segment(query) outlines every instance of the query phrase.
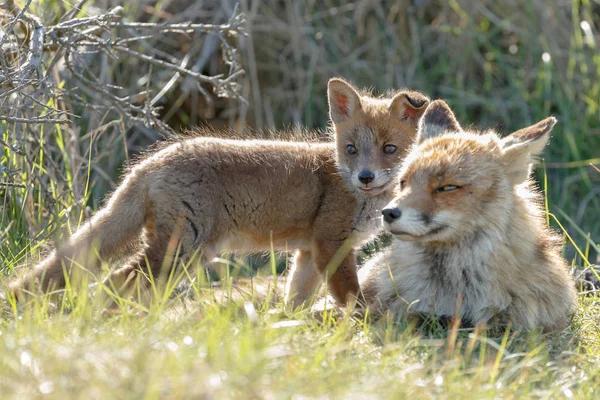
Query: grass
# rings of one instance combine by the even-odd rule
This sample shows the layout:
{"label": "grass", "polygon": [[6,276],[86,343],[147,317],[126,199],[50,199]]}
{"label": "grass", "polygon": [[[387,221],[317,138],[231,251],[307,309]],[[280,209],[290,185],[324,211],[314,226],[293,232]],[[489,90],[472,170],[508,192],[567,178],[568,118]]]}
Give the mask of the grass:
{"label": "grass", "polygon": [[[448,329],[434,320],[420,327],[389,317],[375,322],[333,317],[320,324],[304,312],[283,310],[279,290],[269,290],[278,281],[271,253],[256,277],[238,282],[237,278],[253,268],[232,269],[217,288],[200,279],[184,292],[172,288],[153,304],[143,305],[117,299],[118,306],[110,312],[106,307],[110,289],[102,285],[70,290],[65,297],[36,299],[19,308],[3,300],[0,304],[0,392],[2,398],[391,398],[524,398],[597,398],[600,383],[600,303],[596,297],[581,297],[570,328],[554,334],[516,332],[503,325],[484,331]],[[575,0],[570,3],[536,0],[510,7],[507,2],[479,1],[476,7],[459,0],[398,8],[383,1],[324,2],[264,0],[257,9],[247,10],[251,38],[239,43],[247,64],[245,87],[251,106],[220,105],[222,114],[213,124],[250,124],[259,128],[293,123],[322,127],[326,124],[325,81],[336,74],[381,91],[407,85],[448,100],[465,126],[500,127],[506,133],[553,114],[559,119],[544,163],[537,172],[547,195],[548,222],[569,236],[565,255],[574,266],[585,267],[595,262],[600,232],[599,172],[588,164],[599,164],[600,64],[597,47],[582,21],[595,33],[598,13],[593,2]],[[38,259],[40,253],[97,209],[105,192],[117,180],[119,165],[150,140],[145,135],[128,135],[124,126],[117,124],[92,136],[85,133],[100,126],[104,120],[76,106],[66,106],[82,118],[70,126],[41,125],[29,128],[23,148],[27,158],[0,145],[1,180],[13,179],[25,187],[0,186],[0,271],[9,279],[15,269]],[[136,93],[139,70],[123,61],[105,72],[107,81]],[[190,110],[195,104],[176,107],[183,95],[175,89],[168,94],[166,112],[174,115],[172,125],[197,122]],[[16,144],[22,128],[0,122],[0,138]],[[64,13],[62,2],[43,0],[36,7]],[[153,20],[168,6],[159,1]],[[131,1],[129,12],[142,14]]]}
{"label": "grass", "polygon": [[572,324],[566,331],[550,334],[516,332],[505,326],[492,327],[488,330],[448,329],[433,320],[417,328],[410,322],[395,320],[391,315],[373,323],[332,315],[319,324],[304,311],[286,312],[272,289],[272,278],[267,272],[250,283],[234,284],[227,280],[216,289],[199,280],[190,286],[191,297],[171,292],[148,305],[125,302],[110,311],[105,307],[109,289],[100,284],[91,289],[70,290],[54,304],[45,299],[32,300],[19,310],[5,305],[0,326],[0,388],[3,398],[208,398],[392,398],[418,397],[462,398],[467,394],[475,398],[596,398],[600,377],[600,341],[598,320],[599,304],[594,298],[582,298]]}

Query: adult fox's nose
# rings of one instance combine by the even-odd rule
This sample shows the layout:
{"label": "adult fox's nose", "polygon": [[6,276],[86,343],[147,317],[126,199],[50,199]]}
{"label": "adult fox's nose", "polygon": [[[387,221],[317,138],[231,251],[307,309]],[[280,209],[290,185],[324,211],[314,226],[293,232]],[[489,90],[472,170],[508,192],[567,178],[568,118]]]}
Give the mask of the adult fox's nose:
{"label": "adult fox's nose", "polygon": [[369,170],[363,170],[359,173],[358,177],[359,181],[364,184],[367,184],[373,181],[375,177],[373,173]]}
{"label": "adult fox's nose", "polygon": [[386,208],[382,210],[382,213],[384,221],[391,224],[393,222],[401,217],[401,212],[398,208],[394,207],[395,208]]}

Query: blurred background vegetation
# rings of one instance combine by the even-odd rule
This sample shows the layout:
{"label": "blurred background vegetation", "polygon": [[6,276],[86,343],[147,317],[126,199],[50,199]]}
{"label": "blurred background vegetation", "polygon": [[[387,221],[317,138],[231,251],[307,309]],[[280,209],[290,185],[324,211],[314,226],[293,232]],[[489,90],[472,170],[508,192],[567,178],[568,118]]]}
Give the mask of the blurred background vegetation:
{"label": "blurred background vegetation", "polygon": [[[150,89],[159,111],[158,117],[177,132],[202,123],[241,131],[248,127],[260,129],[300,125],[318,129],[327,126],[326,82],[332,76],[341,76],[362,87],[371,87],[377,93],[408,86],[449,102],[463,125],[497,129],[506,134],[553,114],[560,120],[537,176],[547,189],[549,210],[558,219],[549,218],[554,226],[562,225],[581,250],[569,245],[565,253],[580,266],[595,261],[600,228],[600,173],[593,165],[600,165],[600,1],[557,0],[503,1],[371,0],[343,1],[241,0],[239,4],[247,36],[238,35],[225,41],[237,50],[244,75],[236,77],[243,100],[213,96],[211,85],[194,85],[187,76],[177,76],[170,70],[151,69],[135,57],[112,58],[103,53],[89,55],[88,73],[126,98]],[[23,130],[6,121],[0,121],[0,134],[5,142],[20,146],[21,154],[0,145],[2,181],[13,184],[0,186],[1,224],[0,262],[7,270],[26,261],[31,251],[78,223],[101,205],[103,196],[116,186],[123,163],[169,133],[94,107],[98,98],[83,90],[80,103],[63,101],[62,107],[76,117],[71,124],[34,124]],[[231,18],[236,0],[92,0],[79,2],[78,18],[91,17],[121,4],[125,21],[170,23],[187,22],[222,24]],[[215,75],[227,69],[218,35],[198,33],[183,35],[148,35],[137,49],[158,60],[185,62],[184,66],[206,75]],[[49,26],[57,23],[74,4],[61,0],[41,0],[30,5],[29,11]],[[79,90],[78,85],[58,62],[55,85]],[[126,29],[113,29],[107,40],[126,33]],[[147,94],[133,100],[144,104]],[[4,28],[11,22],[9,17],[1,22]],[[26,1],[16,2],[22,8]]]}

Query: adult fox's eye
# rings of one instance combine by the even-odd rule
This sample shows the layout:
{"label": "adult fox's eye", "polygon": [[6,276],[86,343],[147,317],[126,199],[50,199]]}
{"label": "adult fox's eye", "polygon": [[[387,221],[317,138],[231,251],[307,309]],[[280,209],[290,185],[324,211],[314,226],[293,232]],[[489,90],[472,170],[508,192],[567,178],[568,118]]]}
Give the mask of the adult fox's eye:
{"label": "adult fox's eye", "polygon": [[393,145],[387,145],[383,147],[383,152],[386,154],[394,154],[397,150],[397,146]]}
{"label": "adult fox's eye", "polygon": [[436,189],[436,192],[446,192],[455,190],[460,188],[460,186],[454,185],[446,185]]}
{"label": "adult fox's eye", "polygon": [[353,156],[357,154],[358,152],[357,148],[353,145],[349,144],[348,146],[347,144],[346,152],[348,155]]}

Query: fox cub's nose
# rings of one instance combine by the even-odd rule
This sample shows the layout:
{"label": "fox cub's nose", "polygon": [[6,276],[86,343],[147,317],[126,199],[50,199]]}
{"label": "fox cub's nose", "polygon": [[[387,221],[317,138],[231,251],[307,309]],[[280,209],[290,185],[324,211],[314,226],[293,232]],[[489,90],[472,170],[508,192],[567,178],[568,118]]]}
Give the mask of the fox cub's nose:
{"label": "fox cub's nose", "polygon": [[388,223],[392,223],[393,222],[401,217],[401,211],[397,208],[386,208],[382,210],[382,213],[384,221]]}
{"label": "fox cub's nose", "polygon": [[375,177],[373,173],[369,170],[363,170],[359,173],[358,178],[361,183],[367,184],[373,181]]}

